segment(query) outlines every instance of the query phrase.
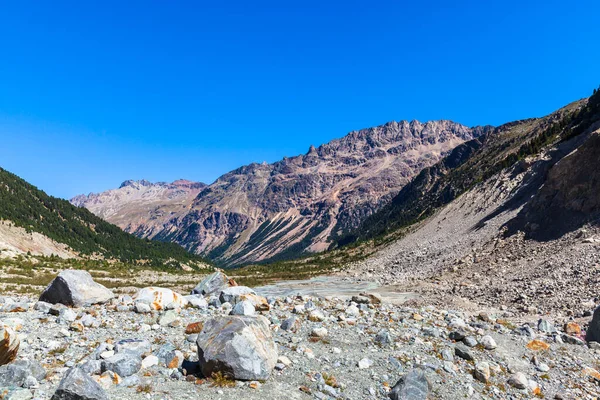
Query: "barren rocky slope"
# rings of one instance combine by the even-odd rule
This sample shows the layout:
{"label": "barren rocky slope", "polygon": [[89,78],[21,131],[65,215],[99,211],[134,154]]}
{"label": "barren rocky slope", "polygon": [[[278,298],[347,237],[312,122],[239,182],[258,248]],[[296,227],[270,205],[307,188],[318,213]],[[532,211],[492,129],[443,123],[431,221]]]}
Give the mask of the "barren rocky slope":
{"label": "barren rocky slope", "polygon": [[[360,221],[386,203],[420,170],[433,164],[459,144],[488,132],[490,128],[470,128],[448,121],[437,121],[424,123],[402,121],[353,132],[342,138],[316,148],[312,146],[306,155],[288,158],[272,164],[252,164],[223,175],[212,184],[202,189],[192,202],[188,203],[191,196],[182,198],[183,204],[177,209],[159,206],[153,196],[149,205],[143,203],[144,196],[132,193],[146,191],[145,186],[138,183],[135,187],[121,189],[98,195],[78,196],[72,203],[85,207],[138,236],[179,243],[189,250],[225,264],[240,264],[325,250],[331,244],[331,239],[357,226]],[[115,206],[116,201],[126,204]],[[128,194],[120,197],[125,190]]]}
{"label": "barren rocky slope", "polygon": [[[600,265],[598,187],[600,119],[600,95],[594,95],[589,99],[575,103],[544,119],[524,121],[510,126],[495,138],[486,138],[481,147],[456,168],[447,169],[448,159],[425,171],[400,193],[384,212],[384,218],[403,228],[390,236],[401,239],[392,242],[372,257],[354,265],[349,274],[398,285],[398,290],[414,290],[440,304],[452,304],[464,308],[475,308],[491,304],[508,306],[524,314],[558,313],[564,316],[583,317],[598,301],[597,284]],[[497,158],[499,163],[480,164],[490,158],[489,150],[495,146],[506,151]],[[504,160],[512,158],[513,151],[523,156],[506,167]],[[514,142],[515,134],[527,139]],[[417,192],[421,201],[414,201]]]}

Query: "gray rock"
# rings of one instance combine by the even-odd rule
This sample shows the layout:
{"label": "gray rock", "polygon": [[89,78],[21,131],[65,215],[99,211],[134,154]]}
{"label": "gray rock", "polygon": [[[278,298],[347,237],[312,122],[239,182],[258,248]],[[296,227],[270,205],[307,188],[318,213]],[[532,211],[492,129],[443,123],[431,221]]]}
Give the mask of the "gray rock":
{"label": "gray rock", "polygon": [[459,344],[455,346],[455,355],[468,361],[473,360],[474,360],[474,358],[469,349],[465,346],[461,344]]}
{"label": "gray rock", "polygon": [[209,377],[216,372],[220,372],[239,380],[264,380],[269,378],[277,359],[277,348],[272,338],[267,319],[261,316],[226,316],[209,319],[204,325],[203,331],[199,334],[197,342],[200,367],[204,375]]}
{"label": "gray rock", "polygon": [[189,296],[184,296],[184,298],[188,303],[190,305],[195,308],[200,309],[204,309],[208,308],[208,303],[205,298],[201,295],[187,295]]}
{"label": "gray rock", "polygon": [[82,371],[89,375],[100,375],[102,372],[101,368],[102,364],[101,360],[97,360],[93,359],[95,360],[89,360],[80,366],[79,367]]}
{"label": "gray rock", "polygon": [[430,389],[430,384],[424,372],[419,369],[413,369],[401,378],[392,389],[389,395],[391,400],[426,400]]}
{"label": "gray rock", "polygon": [[229,279],[226,275],[219,271],[216,271],[203,279],[191,292],[192,295],[200,294],[201,295],[208,295],[219,292],[228,287],[229,287]]}
{"label": "gray rock", "polygon": [[540,319],[538,322],[538,330],[545,333],[549,334],[556,333],[557,331],[553,324],[550,322],[544,319]]}
{"label": "gray rock", "polygon": [[111,371],[116,373],[122,377],[127,377],[136,373],[141,369],[141,359],[134,354],[126,352],[118,353],[102,361],[101,368],[101,372]]}
{"label": "gray rock", "polygon": [[176,368],[180,366],[183,361],[183,356],[179,350],[171,343],[167,343],[162,346],[159,349],[156,353],[156,357],[158,358],[162,365],[168,368]]}
{"label": "gray rock", "polygon": [[72,309],[68,308],[64,308],[59,311],[58,322],[63,324],[70,323],[76,320],[77,316],[77,315]]}
{"label": "gray rock", "polygon": [[454,341],[462,341],[466,336],[465,332],[463,331],[453,331],[449,333],[449,338]]}
{"label": "gray rock", "polygon": [[297,317],[293,316],[281,322],[280,328],[285,331],[290,331],[294,332],[298,330],[301,326],[301,322]]}
{"label": "gray rock", "polygon": [[563,334],[560,336],[563,342],[566,343],[574,345],[585,345],[586,343],[582,340],[577,337],[565,334]]}
{"label": "gray rock", "polygon": [[178,319],[179,319],[179,316],[177,312],[173,310],[169,310],[165,312],[159,317],[158,324],[162,326],[166,326],[172,323]]}
{"label": "gray rock", "polygon": [[586,341],[591,342],[600,342],[600,306],[594,311],[592,319],[586,332]]}
{"label": "gray rock", "polygon": [[220,301],[218,296],[210,296],[208,302],[209,307],[212,307],[217,308],[221,306],[221,301]]}
{"label": "gray rock", "polygon": [[34,377],[38,382],[46,378],[46,371],[36,360],[27,360],[21,359],[0,367],[0,387],[7,386],[15,386],[20,387],[24,385],[28,377]]}
{"label": "gray rock", "polygon": [[42,294],[38,300],[53,304],[59,303],[71,306],[81,307],[82,306],[92,304],[104,303],[113,298],[114,294],[107,288],[93,281],[92,277],[89,272],[80,270],[64,270],[52,281]]}
{"label": "gray rock", "polygon": [[234,305],[241,301],[240,296],[246,294],[256,294],[254,290],[245,286],[233,286],[222,290],[220,294],[219,299],[223,304],[227,302]]}
{"label": "gray rock", "polygon": [[0,388],[0,393],[2,396],[2,400],[29,400],[33,398],[33,394],[30,390],[12,387],[5,388]]}
{"label": "gray rock", "polygon": [[522,372],[518,372],[514,374],[509,378],[508,383],[512,386],[518,389],[524,389],[526,388],[528,384],[528,380],[527,376],[523,373]]}
{"label": "gray rock", "polygon": [[236,304],[231,311],[230,315],[236,315],[251,316],[255,314],[255,309],[253,305],[250,301],[245,300]]}
{"label": "gray rock", "polygon": [[52,306],[52,304],[45,302],[41,301],[37,301],[34,306],[34,310],[39,311],[45,314],[47,314],[49,313]]}
{"label": "gray rock", "polygon": [[145,302],[139,301],[135,303],[134,307],[134,311],[137,313],[149,313],[151,312],[151,308],[149,304]]}
{"label": "gray rock", "polygon": [[145,354],[151,352],[151,344],[148,340],[138,339],[125,339],[119,341],[115,344],[114,349],[116,353],[129,353],[141,358]]}
{"label": "gray rock", "polygon": [[388,331],[384,329],[377,333],[376,337],[375,338],[375,342],[382,346],[386,346],[392,344],[393,342],[392,338],[389,332],[390,331]]}
{"label": "gray rock", "polygon": [[467,346],[470,347],[475,347],[478,343],[474,336],[468,336],[463,339],[463,343]]}
{"label": "gray rock", "polygon": [[108,396],[102,387],[88,375],[79,368],[70,368],[62,379],[51,400],[109,400]]}

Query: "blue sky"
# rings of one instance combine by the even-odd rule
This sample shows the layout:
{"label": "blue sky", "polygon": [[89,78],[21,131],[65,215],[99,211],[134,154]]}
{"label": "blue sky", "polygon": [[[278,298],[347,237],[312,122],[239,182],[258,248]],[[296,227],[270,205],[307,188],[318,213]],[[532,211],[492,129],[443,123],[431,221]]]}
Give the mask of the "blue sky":
{"label": "blue sky", "polygon": [[169,181],[181,178],[210,182],[221,174],[249,162],[271,161],[306,152],[310,144],[318,145],[354,130],[396,120],[450,119],[467,125],[496,124],[527,117],[542,116],[573,100],[588,96],[600,83],[599,1],[440,1],[418,2],[388,1],[130,1],[28,1],[0,2],[0,165],[54,195],[64,197],[112,188],[127,178]]}

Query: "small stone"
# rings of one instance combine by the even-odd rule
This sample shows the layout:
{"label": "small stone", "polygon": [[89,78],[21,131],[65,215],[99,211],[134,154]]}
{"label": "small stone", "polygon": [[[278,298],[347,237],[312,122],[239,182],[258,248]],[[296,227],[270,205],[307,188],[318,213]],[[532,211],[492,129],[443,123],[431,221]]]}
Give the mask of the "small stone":
{"label": "small stone", "polygon": [[301,325],[301,320],[294,316],[287,319],[282,322],[280,326],[282,330],[287,331],[295,332],[299,329]]}
{"label": "small stone", "polygon": [[544,319],[540,319],[538,322],[538,330],[547,334],[551,334],[557,332],[556,328],[554,327],[552,323]]}
{"label": "small stone", "polygon": [[152,311],[150,305],[144,302],[139,302],[139,301],[135,303],[134,307],[134,311],[137,313],[149,313]]}
{"label": "small stone", "polygon": [[158,323],[161,326],[166,326],[171,324],[175,321],[179,319],[179,317],[178,313],[174,310],[168,310],[163,313],[159,318]]}
{"label": "small stone", "polygon": [[326,328],[322,327],[317,327],[312,329],[311,334],[312,337],[321,338],[323,338],[327,336],[328,332]]}
{"label": "small stone", "polygon": [[233,315],[251,316],[255,314],[255,309],[252,303],[248,300],[244,300],[239,302],[232,309],[230,314]]}
{"label": "small stone", "polygon": [[188,334],[196,334],[201,332],[203,328],[203,323],[199,321],[200,322],[196,322],[188,324],[185,330],[185,333]]}
{"label": "small stone", "polygon": [[277,362],[278,363],[280,363],[287,367],[289,367],[292,363],[292,361],[286,356],[282,355],[278,357]]}
{"label": "small stone", "polygon": [[518,372],[514,374],[509,378],[508,383],[512,386],[518,389],[523,389],[527,388],[528,384],[528,380],[527,376],[523,373],[522,372]]}
{"label": "small stone", "polygon": [[470,347],[475,347],[478,343],[474,336],[468,336],[463,339],[463,343],[467,346]]}
{"label": "small stone", "polygon": [[157,357],[153,355],[150,355],[148,356],[142,360],[141,367],[143,369],[149,368],[153,366],[158,365],[159,361],[158,357]]}
{"label": "small stone", "polygon": [[459,357],[468,361],[474,360],[474,358],[469,349],[465,346],[461,344],[455,346],[455,355]]}
{"label": "small stone", "polygon": [[493,350],[497,348],[497,345],[495,341],[491,336],[487,335],[486,335],[482,337],[480,341],[481,345],[487,350]]}
{"label": "small stone", "polygon": [[577,323],[573,322],[569,322],[565,324],[564,330],[566,334],[571,335],[580,335],[581,333],[581,328]]}
{"label": "small stone", "polygon": [[490,370],[489,364],[486,362],[478,362],[475,366],[474,373],[474,377],[478,380],[484,383],[488,383],[489,380],[491,375]]}
{"label": "small stone", "polygon": [[360,360],[357,365],[358,365],[359,369],[365,369],[369,368],[373,365],[373,361],[367,358],[364,358]]}
{"label": "small stone", "polygon": [[351,316],[357,317],[360,316],[360,311],[356,306],[352,305],[345,310],[345,314]]}
{"label": "small stone", "polygon": [[322,311],[316,309],[309,312],[309,320],[313,322],[321,322],[325,320],[325,316]]}
{"label": "small stone", "polygon": [[96,380],[101,387],[105,389],[109,389],[113,386],[120,384],[122,380],[120,376],[117,374],[111,371],[107,371],[103,373],[96,379]]}
{"label": "small stone", "polygon": [[424,372],[419,369],[413,369],[401,378],[394,386],[389,395],[390,400],[426,400],[430,390],[430,384]]}

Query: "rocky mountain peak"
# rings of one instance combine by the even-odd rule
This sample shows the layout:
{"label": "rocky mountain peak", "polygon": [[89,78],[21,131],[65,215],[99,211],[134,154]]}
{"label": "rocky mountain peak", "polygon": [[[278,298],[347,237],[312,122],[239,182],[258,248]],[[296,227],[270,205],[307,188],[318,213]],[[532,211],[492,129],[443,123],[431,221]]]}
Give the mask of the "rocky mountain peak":
{"label": "rocky mountain peak", "polygon": [[[332,238],[353,227],[388,201],[416,174],[424,168],[432,165],[458,145],[481,134],[486,128],[472,128],[450,121],[441,120],[424,123],[416,121],[391,121],[379,126],[353,131],[343,137],[318,146],[310,145],[307,154],[285,158],[272,164],[256,163],[245,165],[223,175],[208,186],[181,180],[168,184],[156,184],[148,186],[140,181],[128,181],[119,189],[85,199],[78,198],[73,200],[128,231],[144,237],[175,241],[185,247],[224,263],[235,264],[271,259],[282,253],[296,254],[325,250]],[[139,190],[127,192],[132,186]]]}

